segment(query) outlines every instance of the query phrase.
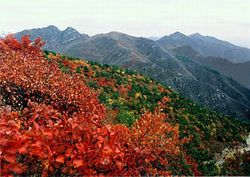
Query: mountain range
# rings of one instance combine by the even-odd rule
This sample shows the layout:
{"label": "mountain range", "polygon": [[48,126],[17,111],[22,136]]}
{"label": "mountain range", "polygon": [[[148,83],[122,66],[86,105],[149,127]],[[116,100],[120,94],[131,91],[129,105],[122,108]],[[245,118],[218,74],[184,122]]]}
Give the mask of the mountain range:
{"label": "mountain range", "polygon": [[187,36],[179,32],[176,32],[168,36],[164,36],[156,42],[161,45],[163,47],[167,49],[171,49],[185,45],[189,45],[202,55],[205,56],[211,56],[225,58],[235,63],[250,61],[250,49],[237,46],[225,41],[220,40],[213,37],[208,36],[204,36],[198,33],[197,33]]}
{"label": "mountain range", "polygon": [[35,38],[42,37],[46,44],[44,47],[45,50],[49,50],[61,52],[63,51],[65,47],[66,47],[73,42],[76,43],[79,41],[81,41],[89,37],[89,36],[85,34],[81,34],[76,30],[70,27],[67,28],[63,31],[61,31],[56,27],[52,25],[49,26],[44,28],[39,29],[24,30],[16,34],[17,37],[19,38],[24,35],[27,34],[31,35],[33,39]]}
{"label": "mountain range", "polygon": [[[57,52],[74,57],[77,57],[99,62],[105,64],[115,65],[120,66],[141,72],[173,88],[181,93],[197,102],[220,112],[242,119],[249,120],[250,116],[250,101],[249,78],[246,76],[250,69],[244,62],[250,61],[250,49],[239,47],[224,41],[211,37],[203,36],[199,34],[195,34],[187,36],[179,32],[164,37],[156,41],[141,37],[136,37],[117,32],[112,32],[104,34],[99,34],[91,37],[85,34],[82,34],[73,28],[69,27],[63,31],[54,26],[37,29],[25,30],[15,34],[16,37],[20,39],[22,35],[30,34],[32,39],[42,37],[46,43],[44,49]],[[241,65],[245,65],[245,69],[241,69]],[[220,68],[221,63],[227,63],[227,65],[222,64]],[[231,69],[239,67],[239,69]]]}

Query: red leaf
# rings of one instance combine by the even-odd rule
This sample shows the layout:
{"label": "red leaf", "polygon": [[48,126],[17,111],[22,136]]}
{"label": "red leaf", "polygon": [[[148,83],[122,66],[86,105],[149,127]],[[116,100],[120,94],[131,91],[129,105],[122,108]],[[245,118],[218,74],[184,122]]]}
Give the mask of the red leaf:
{"label": "red leaf", "polygon": [[16,163],[16,155],[5,155],[4,159],[8,162],[11,163]]}
{"label": "red leaf", "polygon": [[11,169],[12,171],[18,174],[19,174],[23,173],[24,169],[21,165],[13,165],[13,167]]}
{"label": "red leaf", "polygon": [[19,148],[18,147],[18,152],[21,154],[25,152],[28,146],[28,144],[26,143],[23,145]]}
{"label": "red leaf", "polygon": [[5,152],[9,154],[16,154],[17,153],[17,149],[14,147],[9,147],[8,150],[7,148]]}
{"label": "red leaf", "polygon": [[113,152],[113,150],[109,147],[111,146],[106,145],[105,147],[104,145],[103,152],[106,154],[112,154]]}
{"label": "red leaf", "polygon": [[73,149],[72,148],[68,148],[66,151],[65,156],[67,157],[71,157],[71,159],[74,155],[73,153]]}
{"label": "red leaf", "polygon": [[117,146],[115,149],[116,154],[117,153],[121,152]]}
{"label": "red leaf", "polygon": [[125,165],[124,164],[122,161],[116,161],[116,165],[121,171],[123,169]]}
{"label": "red leaf", "polygon": [[6,144],[8,141],[9,140],[2,137],[4,136],[0,136],[0,144],[4,146],[5,144],[6,146]]}
{"label": "red leaf", "polygon": [[58,157],[57,155],[56,162],[63,163],[64,163],[64,161],[65,159],[63,155],[59,155]]}
{"label": "red leaf", "polygon": [[75,159],[73,162],[74,167],[77,168],[84,165],[84,161],[81,159]]}

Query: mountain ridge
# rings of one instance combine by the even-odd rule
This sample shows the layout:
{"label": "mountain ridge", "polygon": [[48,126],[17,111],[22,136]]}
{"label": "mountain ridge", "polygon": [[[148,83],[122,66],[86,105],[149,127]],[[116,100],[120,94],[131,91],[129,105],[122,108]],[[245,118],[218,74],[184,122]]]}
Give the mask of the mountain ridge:
{"label": "mountain ridge", "polygon": [[250,74],[250,61],[242,63],[233,63],[227,59],[215,57],[205,57],[198,53],[198,52],[188,45],[183,46],[179,47],[173,49],[173,51],[177,53],[176,54],[185,56],[189,57],[195,61],[210,67],[220,73],[235,80],[242,85],[247,88],[250,89],[250,78],[248,77]]}
{"label": "mountain ridge", "polygon": [[185,46],[183,45],[188,45],[192,47],[196,50],[201,54],[205,56],[208,56],[219,57],[227,59],[232,62],[236,63],[247,62],[245,61],[250,61],[250,49],[245,47],[240,47],[230,43],[226,41],[220,40],[214,37],[208,36],[204,36],[198,33],[195,33],[188,36],[178,32],[175,33],[171,34],[163,37],[157,41],[159,45],[160,45],[164,48],[168,49],[172,49],[178,47]]}
{"label": "mountain ridge", "polygon": [[62,51],[64,47],[71,44],[71,43],[81,41],[87,39],[89,36],[86,34],[82,34],[78,32],[78,31],[71,27],[67,27],[66,29],[61,31],[57,27],[53,25],[49,25],[49,26],[41,28],[36,28],[29,30],[24,30],[20,32],[14,34],[16,38],[20,39],[22,35],[30,35],[32,40],[38,37],[42,37],[46,44],[44,47],[45,50],[50,49],[50,50],[54,50],[60,52]]}
{"label": "mountain ridge", "polygon": [[[80,40],[76,39],[61,47],[55,48],[51,47],[45,49],[57,51],[63,54],[99,62],[105,64],[115,65],[139,71],[163,83],[172,87],[190,98],[211,108],[236,117],[248,119],[249,118],[250,102],[245,95],[249,95],[250,91],[237,84],[237,83],[217,73],[213,70],[206,67],[202,64],[189,58],[181,57],[183,56],[176,57],[175,52],[159,44],[159,43],[146,38],[130,36],[124,33],[116,32],[109,32],[111,33],[99,34],[90,37],[84,38]],[[189,37],[178,32],[173,34],[177,39],[182,38],[189,39]]]}

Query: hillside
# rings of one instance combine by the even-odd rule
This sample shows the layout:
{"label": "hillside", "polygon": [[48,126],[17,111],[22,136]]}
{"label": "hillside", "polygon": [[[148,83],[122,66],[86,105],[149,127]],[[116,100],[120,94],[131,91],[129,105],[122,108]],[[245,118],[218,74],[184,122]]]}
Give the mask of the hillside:
{"label": "hillside", "polygon": [[[141,72],[171,87],[184,95],[201,104],[209,108],[234,117],[247,120],[249,119],[250,101],[250,91],[238,84],[234,81],[203,65],[205,64],[196,61],[188,62],[177,57],[174,51],[168,49],[161,46],[157,42],[144,38],[140,38],[117,32],[111,32],[106,34],[100,34],[90,37],[76,39],[66,45],[56,48],[45,45],[44,49],[55,51],[70,56],[77,57],[99,62],[99,63],[119,66]],[[29,33],[29,30],[25,31],[25,35],[30,33],[32,38],[39,35],[49,41],[54,41],[54,37],[49,37],[40,32],[46,30],[45,34],[58,33],[60,37],[64,32],[52,27],[46,27],[48,28],[34,29]],[[180,33],[176,33],[170,36],[176,40],[188,37]],[[15,34],[20,37],[23,32]]]}
{"label": "hillside", "polygon": [[42,44],[38,39],[32,46],[28,38],[23,38],[21,43],[10,37],[0,41],[0,121],[1,171],[3,175],[10,174],[29,175],[34,174],[53,175],[57,176],[63,174],[74,175],[151,175],[249,175],[247,154],[235,154],[235,158],[225,157],[224,163],[218,165],[215,158],[223,149],[243,143],[250,130],[249,123],[240,122],[231,118],[206,109],[157,82],[136,72],[129,70],[63,56],[52,52],[42,52],[39,48]]}
{"label": "hillside", "polygon": [[222,74],[223,75],[233,79],[245,87],[249,89],[250,89],[250,77],[249,79],[250,71],[250,62],[238,63],[233,63],[227,60],[227,59],[215,57],[205,57],[200,54],[191,47],[187,45],[179,47],[173,49],[177,56],[178,55],[184,56],[188,57],[193,60],[209,67]]}
{"label": "hillside", "polygon": [[184,95],[208,107],[226,114],[242,119],[249,119],[250,101],[250,91],[237,84],[237,83],[202,65],[197,62],[187,62],[178,58],[171,52],[163,49],[152,41],[144,38],[138,38],[126,35],[126,34],[112,32],[107,34],[97,35],[82,42],[71,46],[62,53],[72,56],[85,58],[89,60],[96,61],[105,64],[115,65],[139,71],[149,76],[170,86]]}
{"label": "hillside", "polygon": [[243,63],[233,63],[225,59],[220,59],[213,57],[207,57],[206,59],[199,61],[202,62],[204,64],[206,64],[214,69],[219,72],[226,76],[231,78],[237,81],[244,86],[249,89],[250,89],[250,77],[249,79],[250,71],[250,61]]}

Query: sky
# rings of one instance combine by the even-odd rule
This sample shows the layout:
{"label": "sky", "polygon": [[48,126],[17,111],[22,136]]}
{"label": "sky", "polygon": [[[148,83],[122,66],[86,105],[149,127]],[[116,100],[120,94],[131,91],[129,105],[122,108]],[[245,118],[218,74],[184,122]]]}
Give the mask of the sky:
{"label": "sky", "polygon": [[4,33],[20,31],[24,29],[43,27],[50,25],[54,25],[63,30],[69,26],[78,30],[79,32],[91,35],[113,31],[117,31],[129,34],[134,36],[151,37],[149,36],[159,37],[173,33],[178,31],[188,35],[194,33],[198,32],[203,35],[213,36],[217,38],[231,42],[238,45],[250,48],[250,0],[0,0],[0,32]]}

